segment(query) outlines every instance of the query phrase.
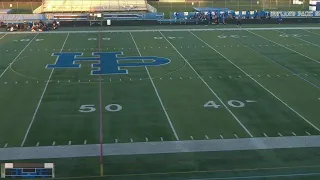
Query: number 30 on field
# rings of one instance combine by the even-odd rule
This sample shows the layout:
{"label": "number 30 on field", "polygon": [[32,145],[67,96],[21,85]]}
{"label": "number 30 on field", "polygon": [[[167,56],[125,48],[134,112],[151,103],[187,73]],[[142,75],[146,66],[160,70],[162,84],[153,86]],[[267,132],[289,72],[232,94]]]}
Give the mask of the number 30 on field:
{"label": "number 30 on field", "polygon": [[[96,111],[95,105],[91,105],[93,104],[89,105],[81,105],[80,109],[79,107],[79,112],[86,113],[90,113]],[[105,110],[109,111],[110,112],[117,112],[121,110],[122,110],[122,106],[118,104],[110,104],[106,106],[105,105]]]}

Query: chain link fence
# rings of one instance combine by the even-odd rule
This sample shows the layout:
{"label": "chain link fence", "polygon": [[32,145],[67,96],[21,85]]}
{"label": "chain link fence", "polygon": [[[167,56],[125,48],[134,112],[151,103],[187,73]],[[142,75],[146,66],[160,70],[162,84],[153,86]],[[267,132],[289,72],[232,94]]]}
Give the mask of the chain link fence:
{"label": "chain link fence", "polygon": [[189,11],[193,11],[193,7],[206,7],[223,8],[227,8],[231,10],[244,10],[242,11],[249,10],[292,10],[296,11],[307,10],[309,9],[309,0],[213,0],[211,1],[188,2],[155,2],[153,1],[147,2],[151,5],[156,8],[157,8],[158,12],[168,12]]}

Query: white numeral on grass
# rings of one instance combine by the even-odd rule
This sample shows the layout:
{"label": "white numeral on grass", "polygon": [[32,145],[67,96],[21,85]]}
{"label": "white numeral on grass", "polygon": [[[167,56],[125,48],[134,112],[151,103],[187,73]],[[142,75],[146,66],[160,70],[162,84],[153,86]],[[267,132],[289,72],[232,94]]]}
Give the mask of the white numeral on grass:
{"label": "white numeral on grass", "polygon": [[213,101],[209,101],[202,106],[207,107],[219,108],[220,105],[218,105]]}
{"label": "white numeral on grass", "polygon": [[96,109],[94,106],[95,105],[82,105],[79,110],[79,112],[86,113],[94,112]]}
{"label": "white numeral on grass", "polygon": [[[219,35],[218,38],[224,39],[228,37],[233,38],[240,38],[240,36],[238,35],[228,35],[230,36],[223,35]],[[244,37],[246,36],[241,36]]]}
{"label": "white numeral on grass", "polygon": [[118,104],[110,104],[105,107],[105,108],[107,111],[114,112],[120,111],[122,108],[122,106]]}
{"label": "white numeral on grass", "polygon": [[228,105],[232,107],[239,108],[243,107],[246,105],[242,102],[237,100],[229,100],[228,103]]}
{"label": "white numeral on grass", "polygon": [[[227,104],[232,107],[237,108],[241,108],[245,106],[245,103],[241,101],[237,100],[231,100],[227,101]],[[221,105],[217,104],[213,101],[209,101],[203,105],[203,107],[210,108],[219,108],[220,106]],[[246,100],[247,103],[251,103],[256,102],[258,101],[249,100]]]}
{"label": "white numeral on grass", "polygon": [[239,38],[241,36],[235,35],[230,35],[231,38]]}
{"label": "white numeral on grass", "polygon": [[[95,105],[91,105],[93,104],[89,105],[81,105],[80,110],[79,108],[79,112],[86,113],[90,113],[96,111]],[[122,106],[118,104],[110,104],[108,105],[104,108],[108,111],[113,112],[117,112],[121,110],[122,110]]]}
{"label": "white numeral on grass", "polygon": [[226,36],[224,35],[220,35],[217,37],[222,38],[226,38]]}
{"label": "white numeral on grass", "polygon": [[30,39],[22,39],[19,41],[30,41]]}
{"label": "white numeral on grass", "polygon": [[163,39],[163,37],[154,37],[154,39]]}
{"label": "white numeral on grass", "polygon": [[[95,41],[99,39],[96,38],[88,38],[89,41]],[[111,40],[111,38],[105,37],[103,38],[101,39],[103,40]]]}

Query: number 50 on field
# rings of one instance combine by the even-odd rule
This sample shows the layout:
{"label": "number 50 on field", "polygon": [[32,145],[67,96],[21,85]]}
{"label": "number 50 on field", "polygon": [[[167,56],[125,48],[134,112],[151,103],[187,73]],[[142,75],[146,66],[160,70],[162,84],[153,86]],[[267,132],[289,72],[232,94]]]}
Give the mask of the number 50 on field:
{"label": "number 50 on field", "polygon": [[[79,109],[79,112],[84,113],[90,113],[96,111],[96,109],[95,105],[91,104],[87,105],[81,105]],[[110,112],[117,112],[121,110],[122,110],[122,106],[118,104],[110,104],[106,106],[105,105],[105,110],[106,110]]]}

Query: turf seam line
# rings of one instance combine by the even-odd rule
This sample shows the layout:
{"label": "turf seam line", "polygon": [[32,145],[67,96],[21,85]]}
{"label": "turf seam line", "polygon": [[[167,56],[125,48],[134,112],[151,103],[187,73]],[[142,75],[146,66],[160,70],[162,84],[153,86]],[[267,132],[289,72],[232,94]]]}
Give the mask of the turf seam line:
{"label": "turf seam line", "polygon": [[284,45],[278,43],[265,37],[255,33],[248,30],[246,31],[248,32],[255,35],[268,41],[278,45],[279,46],[280,46],[287,49],[300,55],[317,63],[320,63],[320,62],[314,59],[299,52],[287,47]]}
{"label": "turf seam line", "polygon": [[11,64],[15,62],[18,58],[25,50],[33,41],[39,34],[38,32],[33,38],[20,52],[12,61],[10,64],[9,62],[9,64],[3,72],[1,73],[0,78],[1,80],[1,78],[4,74],[11,66]]}
{"label": "turf seam line", "polygon": [[[179,138],[177,134],[173,124],[166,110],[161,98],[155,85],[155,84],[152,79],[149,71],[147,67],[145,65],[145,68],[149,77],[151,83],[154,89],[160,103],[160,105],[161,105],[167,119],[172,131],[173,131],[174,135],[177,141],[178,139],[179,141]],[[137,51],[138,51],[138,52],[141,57],[141,53],[131,32],[129,32],[130,35],[132,39]]]}
{"label": "turf seam line", "polygon": [[[159,29],[139,30],[102,30],[82,31],[57,31],[51,32],[53,31],[47,32],[41,32],[41,34],[52,34],[71,33],[89,33],[108,32],[112,33],[115,32],[151,32],[160,31],[175,32],[202,31],[239,31],[258,30],[272,30],[276,29],[281,30],[300,30],[304,29],[313,30],[319,30],[320,28],[320,27],[272,27],[268,28],[214,28],[200,29],[202,28],[196,29]],[[10,32],[10,34],[34,34],[34,32]],[[0,34],[5,34],[8,32],[0,32]]]}
{"label": "turf seam line", "polygon": [[[222,100],[213,90],[207,83],[199,74],[188,61],[176,48],[164,35],[160,30],[159,32],[162,36],[172,47],[184,60],[194,72],[196,74],[212,93],[220,102],[232,116],[238,123],[246,132],[250,137],[254,137],[253,136],[250,131],[246,128],[238,118],[227,106]],[[191,33],[190,30],[189,32]]]}
{"label": "turf seam line", "polygon": [[[51,79],[51,77],[54,71],[54,68],[52,69],[45,86],[40,98],[38,104],[32,117],[32,119],[25,134],[24,138],[21,144],[21,147],[23,147],[27,138],[34,121],[40,106],[43,98],[47,89],[49,83]],[[62,52],[65,45],[69,36],[69,32],[66,37],[64,42],[60,51],[60,53]]]}
{"label": "turf seam line", "polygon": [[[299,113],[296,111],[290,106],[278,97],[272,92],[265,87],[260,83],[252,77],[248,75],[248,73],[243,70],[229,59],[206,42],[194,34],[195,33],[189,32],[192,34],[199,40],[204,43],[209,47],[220,55],[228,61],[238,69],[245,74],[251,79],[255,82],[261,87],[269,93],[278,100],[284,105],[292,111],[306,122],[315,129],[320,132],[320,129],[312,123]],[[250,32],[249,30],[248,32]]]}

